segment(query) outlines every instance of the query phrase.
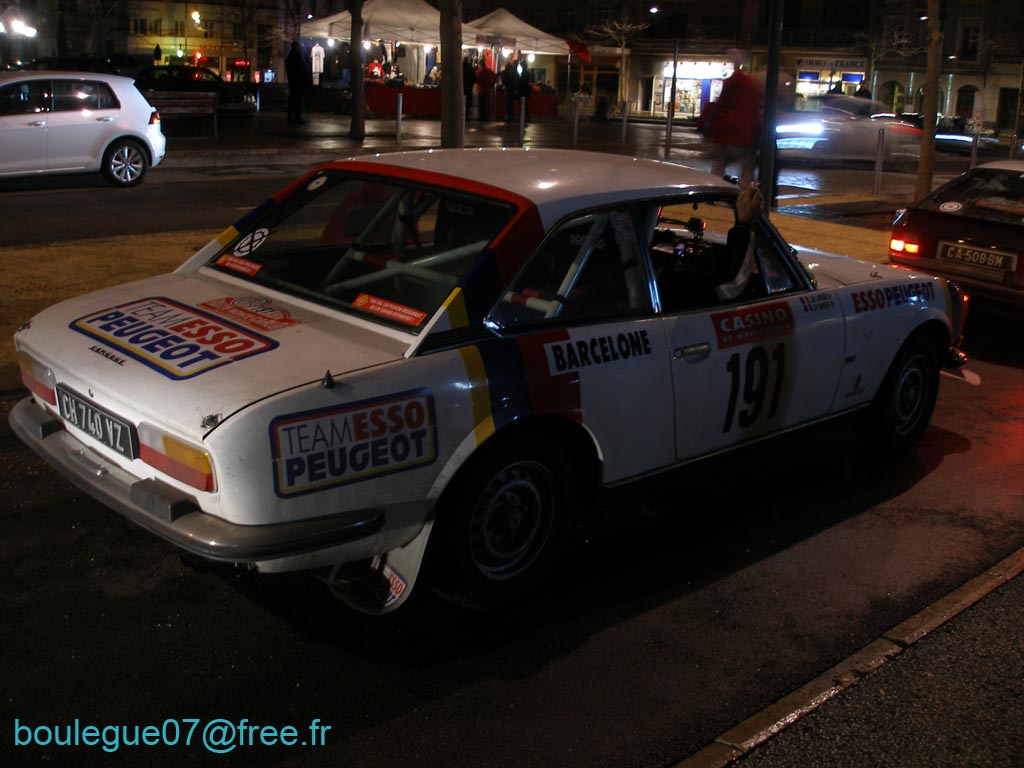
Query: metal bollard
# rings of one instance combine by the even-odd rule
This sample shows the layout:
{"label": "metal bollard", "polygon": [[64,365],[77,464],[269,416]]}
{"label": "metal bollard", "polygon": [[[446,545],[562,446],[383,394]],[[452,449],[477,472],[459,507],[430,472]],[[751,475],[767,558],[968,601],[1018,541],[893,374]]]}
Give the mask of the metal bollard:
{"label": "metal bollard", "polygon": [[881,189],[881,183],[884,160],[885,128],[879,128],[875,161],[874,176],[874,195],[879,196]]}
{"label": "metal bollard", "polygon": [[579,106],[579,100],[574,98],[572,110],[573,128],[573,145],[575,146],[578,142],[578,128]]}
{"label": "metal bollard", "polygon": [[979,136],[976,132],[972,137],[970,161],[969,168],[974,168],[977,164],[979,141]]}
{"label": "metal bollard", "polygon": [[527,102],[526,97],[520,97],[519,143],[521,147],[524,143],[525,131],[526,116]]}
{"label": "metal bollard", "polygon": [[403,95],[399,92],[397,96],[396,127],[396,146],[401,147],[402,145],[402,123],[403,101]]}
{"label": "metal bollard", "polygon": [[1009,155],[1009,159],[1012,160],[1016,159],[1020,137],[1014,134],[1011,139]]}
{"label": "metal bollard", "polygon": [[627,127],[628,105],[626,101],[621,101],[622,121],[622,129],[621,140],[624,145],[627,139]]}

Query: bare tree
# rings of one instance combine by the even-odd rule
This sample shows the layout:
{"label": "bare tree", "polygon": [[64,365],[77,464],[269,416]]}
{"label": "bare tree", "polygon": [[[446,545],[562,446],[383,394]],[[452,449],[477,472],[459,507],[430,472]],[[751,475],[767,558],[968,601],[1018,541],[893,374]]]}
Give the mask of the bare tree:
{"label": "bare tree", "polygon": [[919,13],[907,0],[879,0],[870,16],[871,23],[867,31],[856,35],[858,41],[868,53],[868,63],[866,77],[870,80],[879,63],[895,59],[904,61],[926,52],[927,46],[925,38],[920,34],[920,25],[908,26],[907,21],[911,18],[916,19]]}
{"label": "bare tree", "polygon": [[464,146],[464,109],[462,53],[462,0],[440,0],[440,31],[441,50],[444,56],[443,73],[441,80],[441,146],[447,148]]}
{"label": "bare tree", "polygon": [[82,16],[91,19],[85,51],[95,53],[108,53],[104,48],[109,34],[123,31],[118,28],[119,23],[125,20],[127,11],[127,0],[85,0],[79,3],[79,11]]}
{"label": "bare tree", "polygon": [[620,62],[618,92],[618,101],[622,102],[628,100],[628,65],[627,48],[634,37],[651,26],[647,23],[624,20],[612,19],[600,24],[587,27],[584,31],[584,35],[587,39],[599,44],[617,47],[620,53]]}

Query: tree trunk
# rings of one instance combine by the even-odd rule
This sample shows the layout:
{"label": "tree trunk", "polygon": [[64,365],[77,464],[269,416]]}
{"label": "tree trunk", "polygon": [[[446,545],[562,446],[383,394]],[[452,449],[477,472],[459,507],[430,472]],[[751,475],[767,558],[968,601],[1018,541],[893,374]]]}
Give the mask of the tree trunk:
{"label": "tree trunk", "polygon": [[464,146],[464,121],[465,99],[463,90],[462,43],[462,0],[440,0],[440,33],[442,61],[441,94],[441,146],[445,148],[460,148]]}
{"label": "tree trunk", "polygon": [[349,5],[349,10],[351,15],[350,62],[352,91],[351,108],[350,137],[361,141],[365,139],[365,100],[364,67],[362,61],[362,39],[363,35],[362,0],[352,0]]}
{"label": "tree trunk", "polygon": [[940,0],[927,0],[928,21],[927,65],[924,89],[924,102],[922,110],[923,126],[921,141],[920,159],[914,200],[919,200],[927,196],[931,191],[933,180],[933,170],[935,150],[935,134],[938,105],[939,69],[942,41],[940,11]]}

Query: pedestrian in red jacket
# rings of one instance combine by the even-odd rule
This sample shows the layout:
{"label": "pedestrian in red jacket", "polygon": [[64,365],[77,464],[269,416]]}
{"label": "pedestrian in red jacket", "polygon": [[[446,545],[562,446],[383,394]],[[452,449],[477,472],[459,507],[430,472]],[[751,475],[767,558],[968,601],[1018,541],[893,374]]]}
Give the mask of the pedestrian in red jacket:
{"label": "pedestrian in red jacket", "polygon": [[740,169],[740,183],[745,188],[753,179],[757,147],[760,140],[762,105],[760,89],[749,75],[741,69],[742,58],[737,55],[733,74],[724,81],[721,93],[704,131],[712,145],[712,156],[711,172],[718,176],[724,175],[727,166],[738,162]]}

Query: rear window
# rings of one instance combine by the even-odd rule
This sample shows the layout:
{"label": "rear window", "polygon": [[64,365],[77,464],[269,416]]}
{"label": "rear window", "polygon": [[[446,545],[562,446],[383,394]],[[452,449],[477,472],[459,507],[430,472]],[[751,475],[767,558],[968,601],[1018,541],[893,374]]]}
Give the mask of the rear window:
{"label": "rear window", "polygon": [[1019,225],[1024,224],[1024,173],[1016,170],[987,168],[975,168],[942,187],[920,203],[918,207],[950,214],[968,216]]}
{"label": "rear window", "polygon": [[90,110],[115,109],[119,107],[117,99],[109,85],[105,82],[97,81],[54,79],[52,84],[53,90],[53,110],[59,112]]}
{"label": "rear window", "polygon": [[207,264],[212,268],[291,294],[415,333],[427,323],[515,213],[514,207],[501,201],[469,195],[454,190],[382,178],[361,177],[337,171],[326,171],[315,176],[280,206],[248,228]]}

